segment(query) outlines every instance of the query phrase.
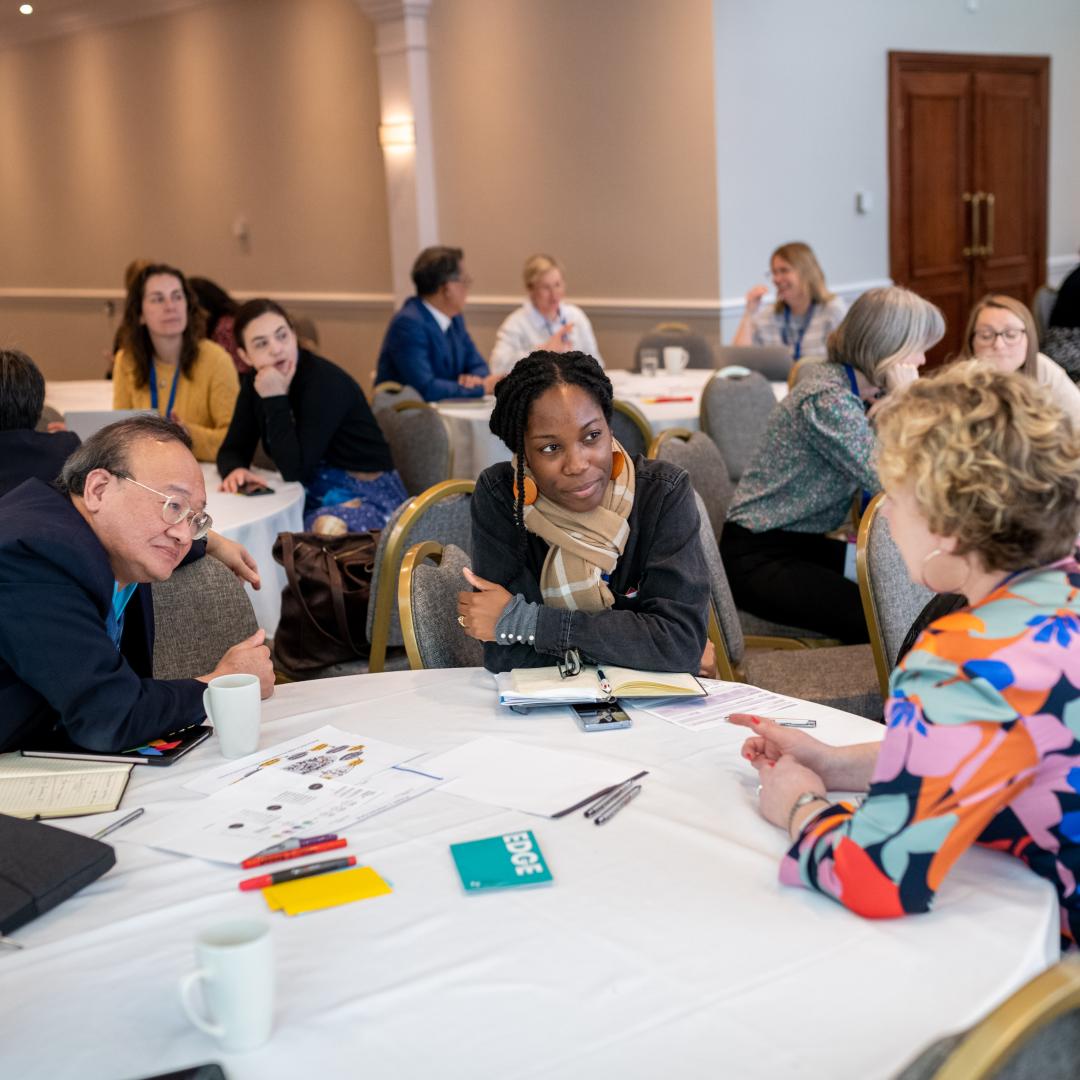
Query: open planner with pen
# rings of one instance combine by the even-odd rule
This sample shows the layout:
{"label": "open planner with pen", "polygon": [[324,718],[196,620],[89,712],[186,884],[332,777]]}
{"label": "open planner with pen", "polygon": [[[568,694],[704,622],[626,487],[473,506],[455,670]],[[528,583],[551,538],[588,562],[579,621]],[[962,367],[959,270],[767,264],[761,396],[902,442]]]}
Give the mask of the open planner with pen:
{"label": "open planner with pen", "polygon": [[685,673],[644,671],[606,665],[602,669],[586,666],[576,675],[562,677],[558,667],[522,668],[496,675],[500,704],[521,707],[598,702],[621,698],[704,697],[706,692],[695,676]]}
{"label": "open planner with pen", "polygon": [[124,793],[133,766],[129,764],[115,764],[57,760],[40,760],[24,757],[18,753],[0,754],[0,813],[23,818],[52,818],[108,812],[117,808]]}

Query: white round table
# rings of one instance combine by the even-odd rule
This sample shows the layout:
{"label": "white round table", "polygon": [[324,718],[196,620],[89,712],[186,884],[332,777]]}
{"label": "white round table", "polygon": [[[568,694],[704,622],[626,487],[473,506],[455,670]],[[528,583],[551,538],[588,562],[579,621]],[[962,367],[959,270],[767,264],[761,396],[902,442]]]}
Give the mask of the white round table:
{"label": "white round table", "polygon": [[[148,1075],[203,1061],[221,1060],[231,1080],[359,1076],[366,1080],[647,1078],[773,1080],[784,1075],[859,1080],[891,1077],[930,1040],[968,1025],[1057,958],[1058,910],[1053,888],[1005,853],[973,850],[962,856],[940,890],[932,915],[865,921],[822,895],[778,884],[777,869],[787,838],[757,814],[754,771],[738,754],[746,732],[733,726],[690,732],[639,712],[631,730],[584,735],[563,711],[522,716],[497,708],[491,675],[469,669],[368,675],[280,686],[263,708],[262,748],[326,725],[436,753],[483,734],[641,764],[650,770],[641,795],[602,829],[576,813],[555,821],[460,798],[436,789],[348,831],[349,849],[393,884],[393,894],[291,919],[268,912],[260,895],[236,890],[242,871],[149,848],[113,833],[118,866],[62,905],[14,934],[25,950],[0,957],[0,1055],[4,1075],[27,1080],[101,1080]],[[228,1055],[186,1021],[177,1002],[176,981],[194,967],[193,938],[200,929],[235,916],[267,920],[277,949],[275,1032],[266,1047]],[[532,828],[555,879],[549,887],[466,895],[457,878],[447,845]],[[136,768],[123,807],[146,806],[146,826],[203,798],[181,786],[221,760],[212,739],[170,769]],[[819,706],[803,705],[825,742],[844,743],[880,736],[878,725]]]}
{"label": "white round table", "polygon": [[109,380],[102,379],[47,381],[45,402],[62,413],[73,411],[98,411],[111,410],[113,406],[113,383]]}
{"label": "white round table", "polygon": [[[668,428],[678,427],[698,431],[701,395],[705,384],[714,373],[713,369],[690,369],[674,375],[662,370],[652,377],[620,369],[606,371],[612,383],[615,397],[637,406],[651,424],[654,434]],[[494,463],[510,460],[510,453],[500,440],[490,432],[488,425],[494,402],[494,397],[473,399],[451,399],[434,403],[450,429],[454,453],[453,476],[465,479],[476,479],[483,470]],[[772,382],[771,386],[778,401],[787,395],[786,382]]]}
{"label": "white round table", "polygon": [[278,533],[302,531],[303,525],[304,487],[298,482],[284,482],[279,473],[256,469],[251,470],[275,491],[271,495],[249,496],[219,492],[220,479],[216,466],[210,463],[201,463],[207,495],[207,511],[213,518],[215,531],[244,545],[256,560],[261,575],[261,588],[257,592],[249,585],[245,586],[253,605],[258,623],[272,638],[280,621],[281,593],[287,581],[284,569],[272,559],[272,548]]}

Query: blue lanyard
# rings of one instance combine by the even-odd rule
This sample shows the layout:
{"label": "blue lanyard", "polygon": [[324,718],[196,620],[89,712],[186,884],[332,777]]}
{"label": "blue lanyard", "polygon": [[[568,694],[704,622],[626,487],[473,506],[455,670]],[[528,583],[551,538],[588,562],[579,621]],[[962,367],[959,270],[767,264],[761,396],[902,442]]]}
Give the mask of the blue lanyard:
{"label": "blue lanyard", "polygon": [[541,314],[542,319],[549,335],[556,333],[558,329],[565,326],[567,321],[563,314],[560,306],[557,312],[556,320],[553,323]]}
{"label": "blue lanyard", "polygon": [[[158,393],[154,360],[150,359],[149,380],[152,410],[158,411]],[[178,361],[174,374],[167,410],[163,415],[167,417],[172,414],[176,397],[180,366]]]}
{"label": "blue lanyard", "polygon": [[[803,337],[813,317],[816,306],[816,301],[812,301],[795,338],[794,345],[793,359],[797,361],[801,357]],[[784,312],[784,324],[781,333],[784,346],[791,345],[790,337],[791,327],[791,308],[785,305]]]}

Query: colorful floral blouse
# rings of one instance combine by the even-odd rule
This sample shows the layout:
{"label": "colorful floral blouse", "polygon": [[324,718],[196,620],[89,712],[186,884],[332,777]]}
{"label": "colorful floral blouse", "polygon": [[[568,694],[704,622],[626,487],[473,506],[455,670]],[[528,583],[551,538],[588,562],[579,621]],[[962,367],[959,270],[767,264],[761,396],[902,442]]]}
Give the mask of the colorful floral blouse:
{"label": "colorful floral blouse", "polygon": [[974,608],[963,609],[932,622],[892,674],[886,714],[887,727],[866,800],[856,809],[841,803],[810,820],[782,863],[781,881],[819,889],[865,917],[888,917],[928,910],[939,885],[958,857],[973,843],[1013,854],[1054,885],[1059,894],[1063,937],[1080,941],[1080,742],[1080,564],[1072,556],[1040,570],[1012,577]]}

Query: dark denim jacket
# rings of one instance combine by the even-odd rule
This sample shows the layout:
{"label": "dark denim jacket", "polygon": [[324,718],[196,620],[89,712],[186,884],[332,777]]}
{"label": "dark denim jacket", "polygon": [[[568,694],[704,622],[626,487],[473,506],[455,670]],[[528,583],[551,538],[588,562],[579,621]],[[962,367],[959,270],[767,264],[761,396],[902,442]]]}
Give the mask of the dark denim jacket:
{"label": "dark denim jacket", "polygon": [[[546,606],[540,608],[535,644],[500,645],[489,642],[484,645],[485,666],[492,671],[552,665],[570,648],[577,648],[586,660],[646,670],[697,672],[706,641],[709,582],[699,539],[699,517],[687,473],[671,464],[637,457],[635,499],[629,518],[630,537],[608,585],[616,597],[614,607],[594,614]],[[510,463],[500,463],[482,472],[471,503],[473,571],[532,602],[543,603],[538,579],[549,545],[530,532],[524,566],[519,551],[519,531],[513,521],[513,478]]]}

